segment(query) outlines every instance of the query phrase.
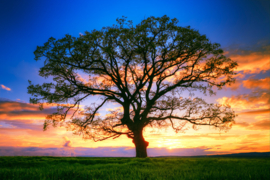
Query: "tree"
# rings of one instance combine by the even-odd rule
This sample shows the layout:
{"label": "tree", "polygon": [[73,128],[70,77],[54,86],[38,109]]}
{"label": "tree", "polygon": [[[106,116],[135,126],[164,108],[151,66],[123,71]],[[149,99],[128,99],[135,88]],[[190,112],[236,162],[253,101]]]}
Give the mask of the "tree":
{"label": "tree", "polygon": [[[164,16],[160,18],[150,17],[133,27],[132,21],[127,21],[125,17],[117,19],[117,24],[110,27],[106,27],[101,30],[93,30],[77,37],[67,35],[63,38],[58,40],[52,37],[42,46],[38,46],[34,53],[36,61],[45,56],[44,66],[40,68],[39,75],[43,77],[53,76],[53,83],[44,83],[40,85],[29,84],[28,91],[33,97],[29,102],[39,104],[42,109],[43,103],[58,103],[58,111],[48,116],[44,123],[44,131],[50,125],[64,125],[75,133],[96,141],[100,141],[125,135],[132,140],[136,148],[136,157],[147,157],[147,147],[149,143],[143,138],[143,129],[147,126],[161,127],[165,125],[171,125],[176,132],[180,131],[187,122],[193,124],[195,129],[198,125],[212,126],[224,130],[229,129],[234,122],[235,114],[228,105],[208,104],[202,98],[194,97],[194,91],[202,92],[206,95],[213,94],[213,87],[221,88],[226,85],[234,82],[234,69],[238,64],[225,56],[219,44],[211,42],[203,35],[189,27],[177,27],[178,20]],[[84,109],[80,108],[80,103],[90,96],[100,97],[99,104],[92,104]],[[107,115],[98,113],[103,106],[108,103],[117,104],[122,108],[110,111]],[[190,91],[190,97],[182,98],[184,91]],[[87,78],[82,78],[82,74],[88,74]]]}

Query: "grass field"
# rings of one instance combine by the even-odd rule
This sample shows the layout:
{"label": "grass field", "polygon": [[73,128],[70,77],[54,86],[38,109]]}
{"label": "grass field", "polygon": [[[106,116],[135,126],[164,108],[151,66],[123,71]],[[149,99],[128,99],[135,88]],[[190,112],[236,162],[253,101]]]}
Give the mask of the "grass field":
{"label": "grass field", "polygon": [[152,180],[161,179],[192,179],[196,180],[203,179],[233,180],[236,179],[240,180],[253,179],[269,179],[270,175],[270,158],[235,158],[219,157],[183,158],[147,158],[143,159],[137,158],[98,158],[76,157],[0,157],[0,179],[15,179],[13,180],[24,179],[28,180],[35,179],[77,179],[81,180],[88,179],[103,179],[118,180],[125,179],[129,180],[136,179]]}

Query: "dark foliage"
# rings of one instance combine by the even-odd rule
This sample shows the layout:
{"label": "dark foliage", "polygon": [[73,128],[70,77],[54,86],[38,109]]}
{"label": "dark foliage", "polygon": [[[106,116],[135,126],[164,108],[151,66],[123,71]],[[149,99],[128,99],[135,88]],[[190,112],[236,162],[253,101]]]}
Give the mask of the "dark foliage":
{"label": "dark foliage", "polygon": [[[197,125],[212,126],[226,131],[233,124],[235,115],[228,105],[208,104],[200,97],[182,97],[185,91],[192,93],[196,91],[213,94],[212,87],[221,88],[227,84],[234,82],[234,70],[238,63],[224,56],[219,44],[210,42],[205,36],[189,27],[177,27],[177,19],[170,19],[167,15],[160,18],[150,17],[135,26],[125,18],[117,19],[117,25],[87,32],[79,37],[74,37],[67,35],[61,39],[50,38],[43,46],[38,46],[34,53],[36,61],[45,56],[44,66],[38,71],[41,77],[53,77],[53,82],[40,85],[29,84],[28,91],[34,97],[30,99],[30,103],[39,103],[42,110],[42,103],[58,103],[58,112],[48,116],[44,124],[45,131],[49,125],[64,125],[76,134],[80,134],[87,138],[99,141],[124,135],[131,139],[135,145],[137,157],[147,157],[146,149],[149,143],[143,138],[143,129],[147,126],[160,127],[170,125],[176,132],[181,131],[187,122],[193,124],[195,129]],[[111,110],[106,116],[102,116],[97,112],[107,103],[117,103],[121,109]],[[100,96],[100,101],[83,109],[78,105],[89,96]],[[71,121],[66,121],[69,112]],[[84,78],[81,74],[88,75]]]}

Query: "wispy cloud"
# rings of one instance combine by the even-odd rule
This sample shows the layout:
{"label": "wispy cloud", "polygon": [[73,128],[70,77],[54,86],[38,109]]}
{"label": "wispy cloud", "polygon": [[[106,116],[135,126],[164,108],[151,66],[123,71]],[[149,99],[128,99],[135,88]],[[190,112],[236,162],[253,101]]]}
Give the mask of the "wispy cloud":
{"label": "wispy cloud", "polygon": [[19,120],[17,119],[23,120],[36,119],[43,120],[47,117],[46,116],[55,112],[57,112],[57,106],[73,106],[70,104],[54,104],[56,103],[48,104],[44,104],[43,108],[45,109],[41,110],[39,109],[39,105],[21,102],[13,101],[0,101],[0,120]]}
{"label": "wispy cloud", "polygon": [[249,111],[238,113],[239,114],[255,115],[267,113],[270,114],[270,109],[263,109],[263,110]]}
{"label": "wispy cloud", "polygon": [[256,139],[261,138],[259,139],[263,138],[267,138],[269,136],[266,134],[248,134],[247,137],[249,139]]}
{"label": "wispy cloud", "polygon": [[235,125],[238,126],[243,127],[250,130],[270,130],[270,120],[268,119],[262,119],[264,120],[260,120],[253,123],[241,122],[236,123]]}
{"label": "wispy cloud", "polygon": [[[266,77],[268,78],[260,79],[251,79],[245,80],[243,81],[243,85],[245,88],[252,89],[257,89],[255,88],[270,90],[270,77]],[[269,60],[270,62],[270,59]]]}
{"label": "wispy cloud", "polygon": [[[209,133],[207,134],[202,134],[186,135],[181,135],[178,137],[179,136],[173,137],[172,137],[167,138],[171,140],[173,139],[190,140],[203,139],[207,138],[207,139],[224,140],[230,138],[235,138],[240,136],[241,135],[233,134],[227,134],[213,133]],[[156,135],[152,135],[158,138],[167,137],[163,135],[165,134],[154,134]]]}
{"label": "wispy cloud", "polygon": [[231,49],[227,52],[227,56],[231,58],[233,60],[237,62],[239,66],[238,65],[237,71],[242,71],[246,74],[257,73],[264,72],[268,70],[270,70],[270,45],[261,45],[260,47],[252,48],[256,50],[248,50],[237,48],[236,49],[230,48]]}
{"label": "wispy cloud", "polygon": [[56,109],[52,108],[47,108],[41,111],[40,111],[38,106],[32,104],[19,102],[9,101],[0,101],[0,120],[16,120],[21,119],[19,120],[25,119],[23,120],[29,119],[27,120],[36,119],[45,119],[46,117],[46,115],[51,114],[54,112],[56,112]]}
{"label": "wispy cloud", "polygon": [[1,84],[1,88],[7,90],[7,91],[11,91],[11,89]]}
{"label": "wispy cloud", "polygon": [[32,120],[1,120],[0,118],[0,123],[3,124],[4,124],[3,127],[13,129],[18,129],[29,130],[42,131],[43,127],[43,126],[40,121]]}
{"label": "wispy cloud", "polygon": [[217,101],[221,104],[227,104],[231,105],[232,108],[239,111],[246,110],[251,110],[249,111],[256,110],[262,110],[269,109],[270,107],[270,94],[269,94],[266,92],[257,92],[259,93],[244,94],[236,96],[229,97],[225,97],[217,99]]}
{"label": "wispy cloud", "polygon": [[267,146],[268,145],[264,146],[257,146],[260,144],[256,144],[252,143],[254,144],[242,145],[241,145],[231,151],[236,152],[269,152],[270,148],[269,145]]}
{"label": "wispy cloud", "polygon": [[249,128],[249,129],[258,130],[270,130],[270,120],[268,119],[263,119],[265,120],[261,120],[256,122],[252,124],[251,125]]}

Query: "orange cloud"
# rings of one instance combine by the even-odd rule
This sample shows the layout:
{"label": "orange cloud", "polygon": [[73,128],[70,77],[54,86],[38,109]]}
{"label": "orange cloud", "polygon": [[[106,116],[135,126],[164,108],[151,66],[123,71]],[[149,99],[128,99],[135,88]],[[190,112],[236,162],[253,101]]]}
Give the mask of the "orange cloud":
{"label": "orange cloud", "polygon": [[[1,119],[6,120],[15,120],[19,119],[23,120],[32,119],[38,120],[37,119],[41,120],[42,118],[43,120],[45,119],[47,115],[51,114],[57,111],[56,108],[56,106],[63,106],[70,107],[74,105],[72,104],[62,104],[50,103],[52,104],[44,103],[43,109],[44,108],[41,112],[38,105],[37,104],[21,103],[23,102],[6,101],[0,102],[0,121]],[[80,105],[80,110],[83,110],[82,105]]]}
{"label": "orange cloud", "polygon": [[263,119],[265,120],[261,120],[253,123],[241,122],[236,123],[235,125],[238,126],[246,128],[250,130],[270,130],[270,120],[268,119]]}
{"label": "orange cloud", "polygon": [[59,107],[73,107],[74,105],[74,109],[77,109],[79,106],[79,110],[84,110],[84,105],[80,105],[80,103],[78,106],[78,103],[75,107],[74,104],[70,104],[68,103],[64,104],[52,103],[43,103],[43,108]]}
{"label": "orange cloud", "polygon": [[7,90],[7,91],[11,91],[11,89],[3,85],[1,85],[1,88]]}
{"label": "orange cloud", "polygon": [[234,109],[239,111],[246,110],[258,110],[269,109],[270,107],[270,94],[269,94],[265,92],[259,92],[261,93],[253,94],[244,94],[237,96],[233,96],[230,98],[226,97],[220,98],[216,101],[220,103],[221,104],[228,104]]}
{"label": "orange cloud", "polygon": [[236,79],[235,83],[229,84],[231,85],[226,85],[226,88],[230,88],[232,90],[237,90],[242,84],[242,80],[240,80]]}
{"label": "orange cloud", "polygon": [[239,67],[238,65],[237,71],[244,71],[244,73],[258,73],[262,71],[266,71],[270,69],[270,46],[263,46],[265,47],[261,47],[261,51],[254,52],[254,51],[235,50],[233,53],[234,54],[229,55],[230,58],[238,63]]}
{"label": "orange cloud", "polygon": [[268,135],[264,134],[248,134],[246,137],[249,139],[260,139],[270,137]]}
{"label": "orange cloud", "polygon": [[25,120],[32,120],[30,119],[40,120],[45,119],[48,114],[52,114],[52,113],[56,112],[56,110],[50,109],[48,109],[41,111],[38,109],[35,111],[30,111],[26,110],[18,111],[0,111],[0,119],[7,120],[18,120],[16,119]]}
{"label": "orange cloud", "polygon": [[53,111],[52,109],[46,109],[42,111],[39,110],[38,105],[34,105],[26,103],[17,102],[9,101],[0,102],[0,120],[8,120],[25,119],[23,120],[32,119],[45,119],[46,115],[47,115],[54,112]]}
{"label": "orange cloud", "polygon": [[252,89],[257,88],[270,90],[270,77],[268,77],[264,79],[250,79],[243,81],[243,86],[249,89]]}
{"label": "orange cloud", "polygon": [[249,127],[250,124],[246,122],[239,122],[234,124],[237,126],[244,127]]}
{"label": "orange cloud", "polygon": [[106,108],[106,111],[116,111],[123,112],[124,108],[123,110],[123,106],[119,106],[121,107],[108,108]]}
{"label": "orange cloud", "polygon": [[262,110],[250,111],[238,113],[239,114],[243,114],[254,115],[267,113],[270,114],[270,109],[264,109]]}
{"label": "orange cloud", "polygon": [[228,138],[235,138],[241,136],[239,135],[232,134],[230,135],[226,134],[210,133],[212,134],[207,134],[191,135],[184,135],[180,136],[182,140],[183,139],[197,139],[206,138],[218,140],[224,140]]}
{"label": "orange cloud", "polygon": [[0,114],[0,119],[13,120],[19,119],[23,120],[27,120],[31,119],[40,120],[44,119],[45,121],[46,116],[52,113],[36,112],[31,112],[33,113],[27,112],[23,112],[19,113],[13,112],[12,113],[4,114]]}
{"label": "orange cloud", "polygon": [[251,125],[252,126],[248,128],[250,129],[255,130],[270,130],[270,120],[268,119],[264,119],[266,120],[263,120],[256,122]]}
{"label": "orange cloud", "polygon": [[[227,89],[227,88],[232,90],[236,90],[242,85],[242,81],[244,80],[242,80],[245,76],[245,74],[243,74],[239,72],[237,74],[232,77],[236,79],[235,83],[231,83],[230,85],[228,84],[226,84],[225,89]],[[220,81],[224,81],[225,80],[225,76],[222,78],[220,78]]]}
{"label": "orange cloud", "polygon": [[20,111],[25,110],[32,111],[39,110],[38,106],[26,103],[17,102],[9,101],[3,101],[5,102],[0,102],[0,112],[5,111],[5,112],[12,111]]}
{"label": "orange cloud", "polygon": [[243,145],[239,146],[235,149],[231,150],[231,152],[269,152],[270,148],[269,149],[269,145],[264,146],[260,146],[259,144],[251,146],[249,145]]}

